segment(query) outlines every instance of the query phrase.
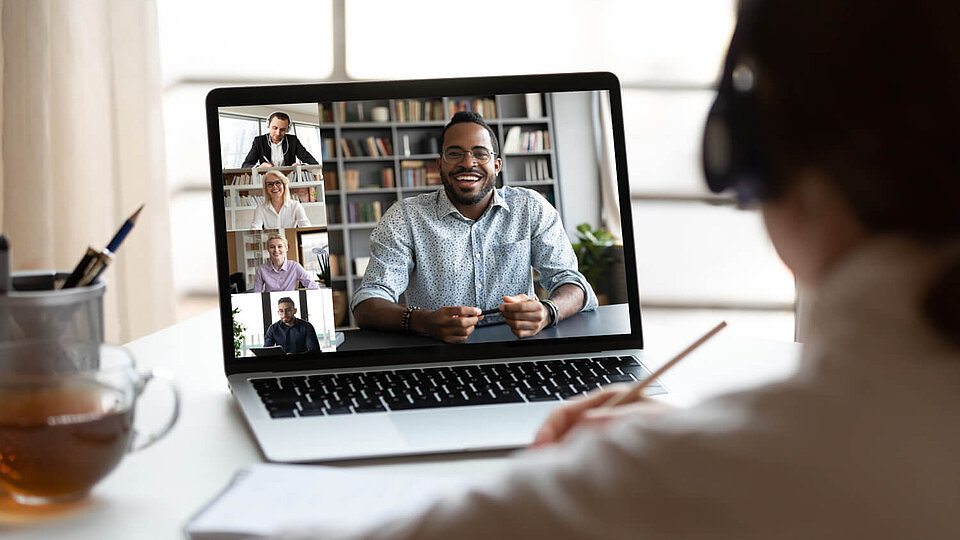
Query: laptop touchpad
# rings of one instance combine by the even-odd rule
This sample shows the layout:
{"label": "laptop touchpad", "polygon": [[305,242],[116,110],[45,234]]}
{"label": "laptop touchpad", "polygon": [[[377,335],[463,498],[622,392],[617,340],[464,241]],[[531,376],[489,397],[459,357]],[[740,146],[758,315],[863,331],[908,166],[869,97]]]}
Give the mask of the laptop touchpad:
{"label": "laptop touchpad", "polygon": [[538,403],[521,406],[487,406],[463,407],[394,413],[391,419],[401,436],[409,445],[426,450],[430,449],[447,450],[476,449],[478,445],[486,447],[497,446],[522,446],[530,443],[536,431],[546,417],[559,403]]}

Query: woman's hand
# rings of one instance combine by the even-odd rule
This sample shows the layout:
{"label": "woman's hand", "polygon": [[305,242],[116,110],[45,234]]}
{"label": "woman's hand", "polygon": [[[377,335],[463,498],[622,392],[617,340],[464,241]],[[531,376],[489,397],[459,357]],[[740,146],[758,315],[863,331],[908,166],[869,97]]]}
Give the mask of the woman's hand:
{"label": "woman's hand", "polygon": [[661,402],[641,397],[633,402],[623,402],[612,408],[602,406],[616,395],[629,389],[631,384],[614,384],[590,393],[581,398],[573,400],[554,410],[547,418],[537,433],[531,447],[543,447],[563,441],[574,429],[596,428],[616,419],[641,414],[657,414],[671,407]]}

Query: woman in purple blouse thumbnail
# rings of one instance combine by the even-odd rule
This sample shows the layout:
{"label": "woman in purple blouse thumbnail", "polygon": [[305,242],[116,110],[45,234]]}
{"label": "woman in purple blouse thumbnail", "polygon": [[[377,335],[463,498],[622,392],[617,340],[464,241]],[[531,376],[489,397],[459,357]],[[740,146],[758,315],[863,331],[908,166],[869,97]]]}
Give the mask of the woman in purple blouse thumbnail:
{"label": "woman in purple blouse thumbnail", "polygon": [[278,234],[271,234],[268,239],[267,244],[270,260],[259,267],[255,276],[253,292],[267,292],[296,290],[298,282],[308,289],[319,289],[318,285],[298,262],[286,259],[288,244],[286,238]]}

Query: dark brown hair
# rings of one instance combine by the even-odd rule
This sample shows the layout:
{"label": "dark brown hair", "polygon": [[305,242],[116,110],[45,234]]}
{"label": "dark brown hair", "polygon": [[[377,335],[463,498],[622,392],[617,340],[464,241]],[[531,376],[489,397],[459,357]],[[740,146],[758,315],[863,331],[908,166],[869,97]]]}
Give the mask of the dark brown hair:
{"label": "dark brown hair", "polygon": [[[960,137],[957,130],[960,117],[960,3],[955,0],[745,0],[740,8],[750,10],[756,25],[745,37],[745,47],[757,68],[761,130],[767,138],[779,181],[789,183],[791,174],[809,167],[825,172],[847,200],[865,227],[872,232],[906,235],[925,243],[960,240]],[[924,312],[941,332],[960,346],[960,260],[933,282],[924,301]]]}

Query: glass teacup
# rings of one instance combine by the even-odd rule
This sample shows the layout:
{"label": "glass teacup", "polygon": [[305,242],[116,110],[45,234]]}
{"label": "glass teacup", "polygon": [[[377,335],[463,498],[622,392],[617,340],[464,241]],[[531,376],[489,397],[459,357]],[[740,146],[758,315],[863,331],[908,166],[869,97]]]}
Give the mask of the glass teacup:
{"label": "glass teacup", "polygon": [[[179,393],[172,380],[153,371],[137,372],[131,354],[125,348],[88,342],[21,341],[0,343],[0,484],[20,504],[37,505],[70,501],[85,496],[93,486],[113,470],[125,454],[148,446],[166,434],[176,422],[179,412]],[[138,434],[133,425],[135,405],[146,384],[155,377],[165,379],[174,395],[170,419],[153,434]]]}

